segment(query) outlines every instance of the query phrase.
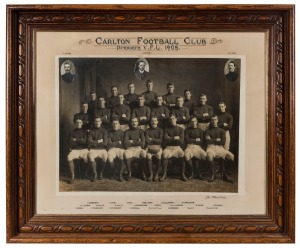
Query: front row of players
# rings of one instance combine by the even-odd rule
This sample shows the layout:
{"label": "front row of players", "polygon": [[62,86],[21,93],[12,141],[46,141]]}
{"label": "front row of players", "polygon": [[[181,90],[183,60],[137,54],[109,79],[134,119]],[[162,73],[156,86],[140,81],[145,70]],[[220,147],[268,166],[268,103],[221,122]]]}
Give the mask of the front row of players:
{"label": "front row of players", "polygon": [[[130,122],[130,128],[124,132],[120,129],[120,123],[117,119],[112,121],[112,129],[109,133],[101,126],[102,122],[100,117],[95,117],[94,122],[94,128],[88,132],[82,128],[83,123],[80,118],[75,120],[75,124],[76,128],[70,132],[69,141],[70,152],[67,158],[71,174],[70,184],[74,182],[74,159],[83,158],[85,165],[85,175],[88,168],[88,163],[90,163],[93,173],[92,182],[96,182],[97,176],[101,181],[106,164],[110,167],[111,171],[115,171],[116,162],[119,162],[118,177],[118,181],[124,181],[123,176],[123,172],[126,165],[127,173],[127,180],[130,181],[132,173],[131,168],[132,161],[135,157],[141,160],[142,179],[150,181],[164,181],[167,176],[167,171],[169,159],[174,158],[178,158],[181,168],[181,179],[187,182],[186,171],[186,165],[190,168],[189,179],[194,176],[194,172],[192,159],[195,158],[197,162],[204,161],[209,165],[210,174],[206,179],[210,182],[214,181],[215,175],[215,158],[221,158],[225,160],[221,167],[221,175],[223,180],[232,184],[233,181],[227,176],[226,167],[234,162],[234,155],[229,151],[224,149],[225,142],[226,138],[224,130],[218,126],[218,116],[212,116],[210,122],[210,128],[204,132],[197,127],[198,122],[196,117],[191,118],[190,122],[191,126],[185,130],[181,127],[177,125],[177,120],[176,116],[172,114],[169,118],[169,126],[163,131],[158,125],[158,117],[152,116],[150,121],[151,127],[144,131],[138,127],[139,123],[137,118],[132,118]],[[101,159],[102,164],[98,177],[96,159]],[[147,163],[149,174],[146,178],[146,165]],[[199,172],[199,179],[205,179]],[[156,167],[153,171],[153,162],[155,161]],[[162,167],[161,178],[158,177]],[[185,141],[186,149],[182,150]],[[206,146],[206,150],[202,149]]]}

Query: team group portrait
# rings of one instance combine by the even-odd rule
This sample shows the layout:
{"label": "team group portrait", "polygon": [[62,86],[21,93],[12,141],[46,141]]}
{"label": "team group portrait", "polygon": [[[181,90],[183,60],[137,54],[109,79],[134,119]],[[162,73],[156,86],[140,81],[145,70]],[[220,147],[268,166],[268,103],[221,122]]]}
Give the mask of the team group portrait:
{"label": "team group portrait", "polygon": [[241,58],[132,58],[60,57],[59,63],[59,170],[57,174],[59,178],[59,192],[95,191],[166,192],[222,192],[237,193],[239,182],[239,159],[240,73]]}

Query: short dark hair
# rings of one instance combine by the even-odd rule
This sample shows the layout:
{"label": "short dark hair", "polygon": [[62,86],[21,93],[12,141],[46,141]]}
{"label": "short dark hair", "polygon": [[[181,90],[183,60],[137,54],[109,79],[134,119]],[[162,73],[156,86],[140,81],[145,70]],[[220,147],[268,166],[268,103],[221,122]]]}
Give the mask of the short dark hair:
{"label": "short dark hair", "polygon": [[218,105],[223,104],[226,106],[226,103],[224,101],[220,101],[218,104]]}
{"label": "short dark hair", "polygon": [[146,81],[146,85],[149,83],[154,83],[153,80],[150,79]]}
{"label": "short dark hair", "polygon": [[199,98],[200,97],[204,97],[203,96],[207,97],[206,94],[200,94]]}
{"label": "short dark hair", "polygon": [[118,89],[116,85],[111,86],[111,89],[116,88]]}
{"label": "short dark hair", "polygon": [[119,119],[115,117],[113,119],[112,117],[112,122],[117,121],[120,123]]}
{"label": "short dark hair", "polygon": [[228,63],[228,65],[231,63],[235,64],[233,65],[236,66],[235,62],[232,60],[231,59]]}
{"label": "short dark hair", "polygon": [[167,84],[167,87],[172,86],[174,86],[174,83],[170,82]]}
{"label": "short dark hair", "polygon": [[90,93],[90,96],[92,94],[96,94],[96,93],[93,89]]}
{"label": "short dark hair", "polygon": [[127,86],[128,88],[129,86],[130,85],[134,85],[135,87],[135,83],[133,82],[129,82]]}
{"label": "short dark hair", "polygon": [[185,89],[184,91],[184,95],[186,92],[192,92],[188,89]]}

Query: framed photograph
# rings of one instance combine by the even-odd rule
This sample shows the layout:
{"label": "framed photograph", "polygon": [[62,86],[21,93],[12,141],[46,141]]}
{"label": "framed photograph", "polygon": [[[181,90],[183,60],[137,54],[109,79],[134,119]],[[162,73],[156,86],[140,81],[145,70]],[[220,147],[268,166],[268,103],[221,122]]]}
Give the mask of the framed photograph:
{"label": "framed photograph", "polygon": [[7,242],[34,243],[38,242],[75,243],[295,243],[295,182],[294,5],[44,5],[11,6],[7,7]]}

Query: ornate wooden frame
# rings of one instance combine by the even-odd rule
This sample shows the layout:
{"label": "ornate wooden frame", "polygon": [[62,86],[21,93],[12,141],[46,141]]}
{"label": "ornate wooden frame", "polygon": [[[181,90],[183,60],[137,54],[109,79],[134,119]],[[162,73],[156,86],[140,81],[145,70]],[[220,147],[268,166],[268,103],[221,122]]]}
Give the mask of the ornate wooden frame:
{"label": "ornate wooden frame", "polygon": [[[23,5],[21,6],[7,6],[7,140],[7,242],[104,242],[108,243],[121,242],[151,242],[155,243],[198,242],[216,243],[257,242],[295,242],[295,153],[294,56],[294,5],[167,5],[163,6],[155,5],[53,5]],[[154,216],[150,218],[146,216],[69,216],[35,215],[35,102],[33,78],[33,31],[38,29],[45,30],[92,30],[99,27],[104,30],[138,30],[237,31],[245,32],[263,31],[269,33],[268,94],[268,136],[267,173],[268,177],[267,192],[267,215],[233,216]]]}

